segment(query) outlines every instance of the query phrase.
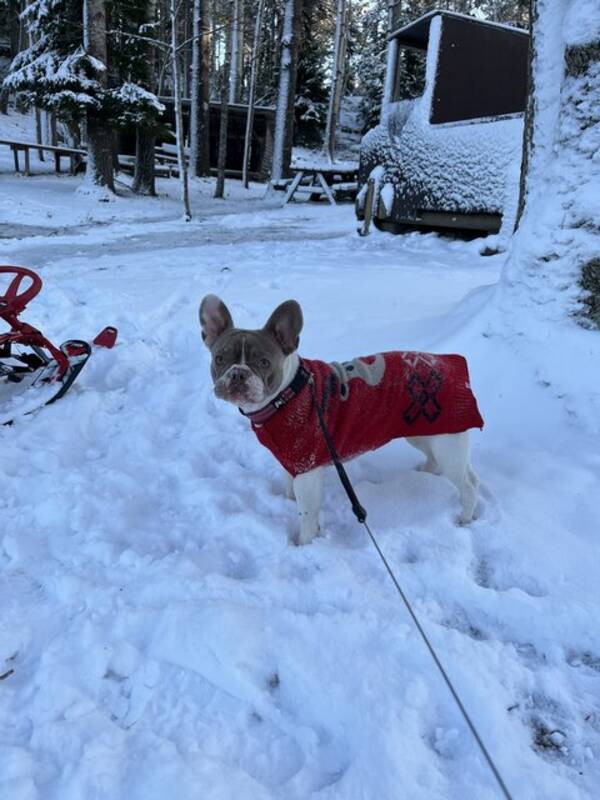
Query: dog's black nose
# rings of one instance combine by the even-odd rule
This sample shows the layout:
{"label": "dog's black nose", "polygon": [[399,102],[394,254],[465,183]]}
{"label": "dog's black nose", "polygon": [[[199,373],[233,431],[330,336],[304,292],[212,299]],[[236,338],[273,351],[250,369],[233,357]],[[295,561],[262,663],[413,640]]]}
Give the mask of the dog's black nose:
{"label": "dog's black nose", "polygon": [[232,368],[229,372],[228,378],[231,388],[240,388],[246,379],[248,374],[247,370],[240,368]]}

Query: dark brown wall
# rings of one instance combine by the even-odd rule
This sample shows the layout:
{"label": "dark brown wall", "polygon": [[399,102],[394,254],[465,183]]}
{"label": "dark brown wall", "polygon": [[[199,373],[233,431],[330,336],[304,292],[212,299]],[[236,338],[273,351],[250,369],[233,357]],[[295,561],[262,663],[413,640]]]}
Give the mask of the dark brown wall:
{"label": "dark brown wall", "polygon": [[[255,111],[252,142],[252,151],[250,163],[250,172],[253,180],[266,180],[270,169],[272,154],[272,142],[275,112],[269,109],[260,108]],[[228,116],[228,143],[226,169],[241,172],[242,168],[247,108],[240,106],[230,106]],[[210,166],[215,168],[217,163],[218,141],[220,122],[220,106],[216,103],[210,103]],[[123,154],[135,154],[135,130],[119,131],[119,152]],[[167,124],[174,130],[175,125],[173,100],[161,96],[160,101],[166,108],[159,121]],[[183,99],[183,114],[184,132],[187,138],[189,126],[189,100]],[[156,144],[161,144],[165,141],[172,143],[172,139],[164,140],[159,135]]]}
{"label": "dark brown wall", "polygon": [[432,105],[430,121],[434,124],[523,112],[526,106],[528,61],[528,36],[500,28],[492,27],[462,19],[444,17],[442,21],[442,33]]}

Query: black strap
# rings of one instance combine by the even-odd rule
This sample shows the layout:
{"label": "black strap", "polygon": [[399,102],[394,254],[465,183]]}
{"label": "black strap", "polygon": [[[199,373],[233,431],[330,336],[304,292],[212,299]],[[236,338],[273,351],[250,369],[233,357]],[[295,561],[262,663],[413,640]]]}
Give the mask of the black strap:
{"label": "black strap", "polygon": [[281,392],[265,407],[255,412],[246,413],[240,408],[240,413],[246,417],[255,425],[262,425],[278,412],[281,408],[300,393],[309,380],[310,374],[301,361],[299,367],[294,378],[288,387]]}
{"label": "black strap", "polygon": [[334,465],[338,473],[341,482],[351,503],[353,512],[360,523],[364,523],[367,517],[367,513],[360,503],[343,465],[338,456],[332,439],[326,425],[322,409],[317,399],[313,376],[311,374],[308,381],[312,397],[317,413],[322,433]]}

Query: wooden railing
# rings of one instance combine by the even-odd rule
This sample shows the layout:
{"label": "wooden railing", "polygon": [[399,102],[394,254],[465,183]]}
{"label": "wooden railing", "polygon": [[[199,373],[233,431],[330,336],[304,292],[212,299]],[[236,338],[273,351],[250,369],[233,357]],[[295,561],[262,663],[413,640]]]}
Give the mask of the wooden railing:
{"label": "wooden railing", "polygon": [[19,153],[24,152],[24,175],[30,175],[30,150],[46,151],[54,155],[55,165],[55,171],[60,174],[60,161],[61,157],[68,157],[70,160],[70,170],[71,174],[75,174],[77,165],[87,154],[86,150],[67,147],[4,139],[0,139],[0,145],[4,145],[9,146],[12,150],[14,159],[15,169],[17,173],[21,172],[19,158]]}

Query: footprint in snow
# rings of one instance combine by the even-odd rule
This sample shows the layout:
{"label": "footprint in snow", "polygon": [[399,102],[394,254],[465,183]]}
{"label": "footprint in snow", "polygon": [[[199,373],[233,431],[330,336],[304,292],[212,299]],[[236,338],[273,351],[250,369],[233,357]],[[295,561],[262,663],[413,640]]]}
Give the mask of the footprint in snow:
{"label": "footprint in snow", "polygon": [[[546,655],[538,650],[532,643],[510,641],[501,635],[501,630],[498,630],[498,620],[482,619],[479,624],[475,623],[464,608],[456,607],[450,615],[441,620],[441,625],[465,635],[475,641],[485,642],[491,639],[513,647],[518,657],[527,667],[538,666],[547,663]],[[492,630],[491,636],[485,629]]]}
{"label": "footprint in snow", "polygon": [[241,741],[241,748],[237,755],[236,760],[240,767],[256,781],[269,789],[278,787],[292,779],[303,767],[305,763],[305,756],[299,744],[294,738],[271,723],[253,715],[251,728]]}
{"label": "footprint in snow", "polygon": [[472,568],[472,573],[474,581],[483,588],[503,592],[513,589],[518,589],[531,597],[538,598],[546,597],[547,593],[533,576],[524,574],[515,566],[510,564],[508,558],[500,552],[490,552],[489,554],[476,556]]}
{"label": "footprint in snow", "polygon": [[342,742],[328,737],[321,738],[318,745],[315,763],[308,762],[307,766],[312,770],[309,780],[311,793],[320,791],[337,783],[343,778],[351,763],[350,754]]}
{"label": "footprint in snow", "polygon": [[509,708],[509,711],[518,714],[522,722],[529,730],[531,749],[545,759],[554,761],[558,758],[569,763],[580,763],[586,756],[589,744],[585,739],[578,712],[541,693],[527,694],[518,702]]}
{"label": "footprint in snow", "polygon": [[489,638],[479,625],[475,624],[464,609],[458,606],[449,617],[444,618],[440,623],[446,627],[468,636],[475,641],[485,641]]}
{"label": "footprint in snow", "polygon": [[199,555],[199,560],[205,573],[213,572],[236,580],[248,580],[254,578],[258,572],[258,566],[253,556],[244,549],[232,546],[220,546],[209,544],[202,549]]}
{"label": "footprint in snow", "polygon": [[594,654],[588,651],[571,651],[566,655],[566,660],[569,665],[574,668],[579,668],[583,667],[600,674],[600,656]]}

